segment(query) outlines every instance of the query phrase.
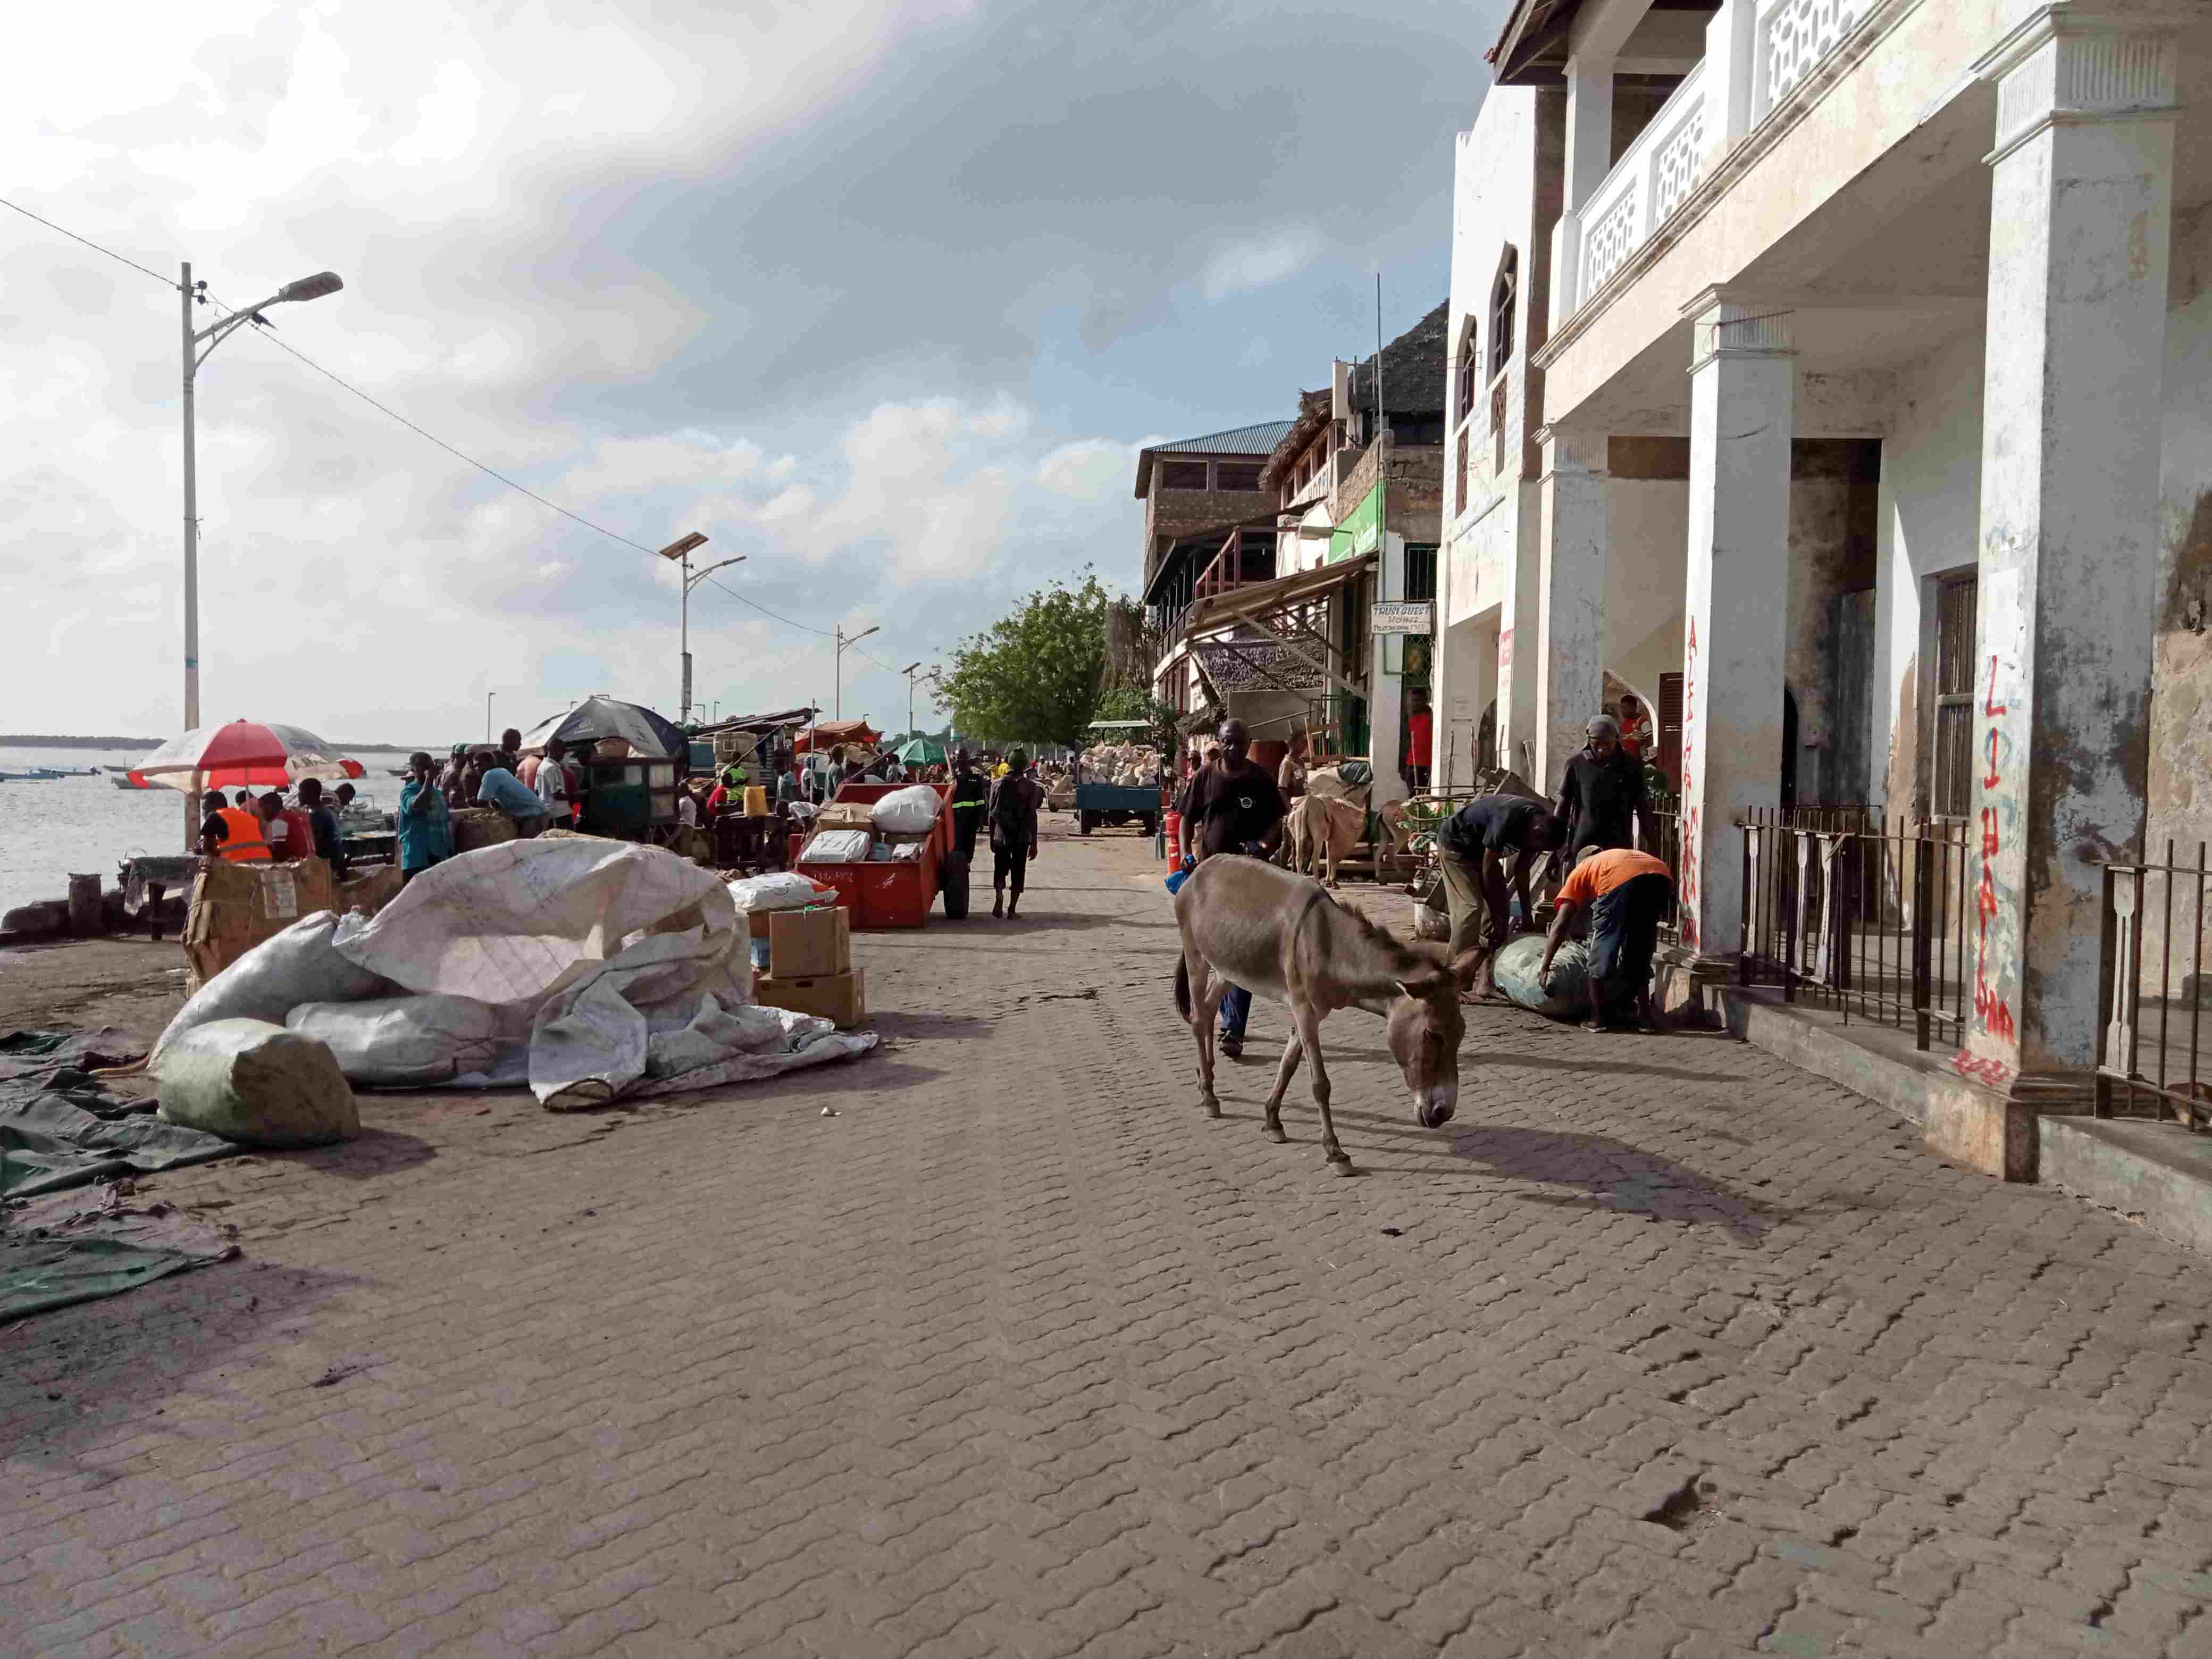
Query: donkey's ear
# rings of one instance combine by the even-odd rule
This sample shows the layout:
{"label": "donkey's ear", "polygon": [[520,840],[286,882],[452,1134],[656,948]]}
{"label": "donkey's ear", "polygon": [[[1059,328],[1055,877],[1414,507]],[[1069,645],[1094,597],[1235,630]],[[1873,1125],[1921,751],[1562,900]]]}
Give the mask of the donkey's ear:
{"label": "donkey's ear", "polygon": [[1478,970],[1488,952],[1483,948],[1476,946],[1461,953],[1450,961],[1449,970],[1460,991],[1465,992],[1474,985]]}
{"label": "donkey's ear", "polygon": [[1419,1000],[1427,1000],[1456,989],[1455,978],[1448,973],[1439,972],[1437,975],[1413,981],[1401,980],[1395,981],[1401,992],[1407,997]]}

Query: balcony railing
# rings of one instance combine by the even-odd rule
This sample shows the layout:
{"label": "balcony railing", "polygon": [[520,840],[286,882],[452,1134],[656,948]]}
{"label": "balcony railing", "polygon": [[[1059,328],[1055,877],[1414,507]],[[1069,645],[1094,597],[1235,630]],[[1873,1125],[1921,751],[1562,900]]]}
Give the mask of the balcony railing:
{"label": "balcony railing", "polygon": [[1580,208],[1562,215],[1554,242],[1554,324],[1571,316],[1643,247],[1684,202],[1715,158],[1746,135],[1838,48],[1873,11],[1876,0],[1725,0],[1707,27],[1707,52]]}

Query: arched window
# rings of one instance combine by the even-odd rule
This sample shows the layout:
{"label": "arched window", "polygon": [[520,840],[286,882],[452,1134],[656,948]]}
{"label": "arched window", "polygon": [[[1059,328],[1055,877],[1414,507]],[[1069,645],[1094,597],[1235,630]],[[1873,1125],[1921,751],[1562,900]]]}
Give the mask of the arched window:
{"label": "arched window", "polygon": [[1474,409],[1479,383],[1480,357],[1478,331],[1471,323],[1466,327],[1458,362],[1455,414],[1456,420],[1464,421]]}
{"label": "arched window", "polygon": [[1490,378],[1494,379],[1504,369],[1513,356],[1517,289],[1517,252],[1510,246],[1504,252],[1491,297],[1488,361]]}

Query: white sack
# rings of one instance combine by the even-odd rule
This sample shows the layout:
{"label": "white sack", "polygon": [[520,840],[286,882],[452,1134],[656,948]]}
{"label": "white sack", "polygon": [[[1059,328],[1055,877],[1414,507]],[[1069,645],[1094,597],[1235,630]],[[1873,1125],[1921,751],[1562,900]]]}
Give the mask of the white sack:
{"label": "white sack", "polygon": [[205,1131],[237,1144],[276,1147],[322,1146],[359,1133],[357,1102],[329,1049],[321,1043],[262,1020],[235,1018],[211,1021],[179,1036],[165,1054],[161,1082],[159,1115],[163,1120]]}
{"label": "white sack", "polygon": [[816,835],[801,853],[799,863],[854,863],[866,861],[872,840],[871,833],[863,829],[823,830]]}
{"label": "white sack", "polygon": [[892,791],[875,802],[871,810],[871,819],[878,830],[890,833],[921,833],[929,831],[937,819],[942,799],[935,787],[924,784]]}
{"label": "white sack", "polygon": [[344,1002],[373,996],[392,988],[379,975],[357,964],[337,948],[339,942],[359,935],[368,925],[361,916],[323,911],[307,915],[244,954],[200,988],[175,1015],[154,1046],[148,1069],[157,1071],[167,1049],[188,1031],[214,1021],[245,1018],[282,1026],[292,1008],[308,1002]]}
{"label": "white sack", "polygon": [[822,890],[808,878],[793,872],[781,872],[727,882],[726,886],[738,909],[746,913],[800,908],[817,901]]}
{"label": "white sack", "polygon": [[464,997],[429,994],[375,999],[349,1003],[310,1003],[294,1009],[285,1018],[286,1029],[327,1045],[345,1077],[356,1085],[394,1087],[433,1085],[488,1070],[496,1064],[502,1044],[499,1012],[488,1004]]}

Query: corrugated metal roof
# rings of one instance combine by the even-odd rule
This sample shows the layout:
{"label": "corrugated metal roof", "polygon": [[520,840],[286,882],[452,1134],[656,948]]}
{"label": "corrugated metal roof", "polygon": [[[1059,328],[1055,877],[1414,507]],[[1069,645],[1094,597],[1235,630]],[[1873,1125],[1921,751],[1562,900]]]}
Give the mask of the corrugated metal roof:
{"label": "corrugated metal roof", "polygon": [[1288,421],[1273,421],[1206,434],[1186,441],[1152,446],[1139,452],[1134,495],[1140,500],[1147,494],[1154,458],[1163,455],[1233,454],[1265,458],[1273,450],[1294,423]]}
{"label": "corrugated metal roof", "polygon": [[1291,421],[1274,421],[1218,432],[1189,440],[1155,446],[1152,453],[1183,454],[1217,453],[1264,455],[1269,453],[1288,432]]}

